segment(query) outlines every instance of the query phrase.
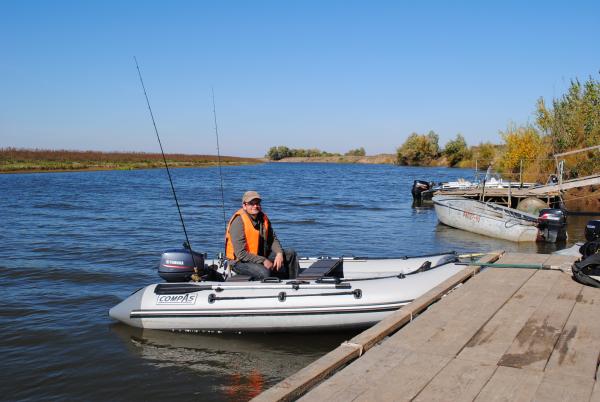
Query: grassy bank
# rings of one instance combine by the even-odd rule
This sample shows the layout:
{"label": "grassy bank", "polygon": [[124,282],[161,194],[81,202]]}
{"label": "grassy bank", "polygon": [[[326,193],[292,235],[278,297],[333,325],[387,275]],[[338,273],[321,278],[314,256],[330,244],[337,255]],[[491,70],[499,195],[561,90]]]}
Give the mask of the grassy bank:
{"label": "grassy bank", "polygon": [[[130,152],[109,152],[54,150],[4,148],[0,148],[0,173],[48,172],[96,170],[127,170],[165,167],[161,154]],[[184,167],[204,167],[218,165],[218,156],[207,155],[165,154],[169,167],[179,168]],[[240,165],[261,163],[261,159],[225,156],[221,156],[222,165]]]}

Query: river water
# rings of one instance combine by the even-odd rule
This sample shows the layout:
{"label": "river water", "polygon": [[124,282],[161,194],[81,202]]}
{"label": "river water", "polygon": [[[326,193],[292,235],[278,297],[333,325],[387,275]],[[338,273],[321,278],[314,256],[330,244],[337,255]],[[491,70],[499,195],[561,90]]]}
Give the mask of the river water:
{"label": "river water", "polygon": [[[3,303],[0,312],[0,389],[4,400],[149,400],[245,400],[297,371],[355,334],[351,333],[284,334],[194,334],[135,330],[109,320],[107,310],[140,287],[159,281],[156,270],[163,249],[181,246],[184,237],[165,170],[149,170],[0,175],[0,297]],[[439,181],[473,177],[470,170],[439,168],[398,167],[385,165],[288,164],[280,163],[241,167],[222,167],[227,219],[239,206],[242,193],[251,188],[263,195],[263,204],[284,247],[292,247],[301,255],[392,256],[415,255],[448,251],[477,252],[501,249],[526,252],[552,252],[556,245],[517,244],[467,233],[438,224],[434,209],[412,209],[410,189],[414,178]],[[171,170],[192,246],[212,257],[222,249],[224,225],[218,168]],[[583,229],[588,217],[569,217],[569,244],[583,239]]]}

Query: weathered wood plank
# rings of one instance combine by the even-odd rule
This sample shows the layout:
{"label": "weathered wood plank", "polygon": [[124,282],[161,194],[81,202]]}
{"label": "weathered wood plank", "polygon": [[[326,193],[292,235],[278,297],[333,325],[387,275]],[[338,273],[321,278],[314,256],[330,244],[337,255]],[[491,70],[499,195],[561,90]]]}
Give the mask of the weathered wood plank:
{"label": "weathered wood plank", "polygon": [[500,359],[511,345],[515,338],[529,318],[539,306],[555,283],[563,273],[554,271],[536,271],[534,275],[522,286],[492,318],[492,319],[475,334],[460,353],[459,358],[475,361],[485,364],[497,364]]}
{"label": "weathered wood plank", "polygon": [[543,265],[551,266],[553,269],[560,270],[569,275],[573,272],[571,270],[574,262],[580,259],[576,256],[566,255],[550,255]]}
{"label": "weathered wood plank", "polygon": [[488,383],[483,388],[475,400],[477,402],[528,402],[532,400],[543,377],[543,372],[499,366]]}
{"label": "weathered wood plank", "polygon": [[451,401],[455,402],[464,401],[472,401],[479,393],[482,388],[493,374],[497,367],[496,365],[486,365],[459,359],[454,359],[437,374],[433,379],[418,395],[414,400],[422,402],[429,401]]}
{"label": "weathered wood plank", "polygon": [[560,373],[589,378],[595,378],[600,350],[600,289],[584,286],[577,300],[569,318],[553,351],[545,371],[547,372],[555,371]]}
{"label": "weathered wood plank", "polygon": [[555,402],[577,401],[586,402],[590,400],[595,382],[593,378],[587,378],[576,376],[565,375],[561,373],[545,373],[533,399],[534,401],[547,402]]}
{"label": "weathered wood plank", "polygon": [[514,252],[510,252],[503,255],[496,263],[503,264],[508,264],[512,263],[517,264],[542,264],[547,261],[549,255],[541,254],[531,254]]}
{"label": "weathered wood plank", "polygon": [[280,382],[273,387],[256,396],[252,401],[286,401],[295,399],[306,390],[323,379],[336,369],[340,367],[358,356],[360,351],[354,347],[341,345],[301,370]]}
{"label": "weathered wood plank", "polygon": [[391,351],[383,345],[377,345],[361,358],[348,365],[342,372],[339,372],[312,390],[301,399],[302,401],[319,400],[326,400],[329,402],[350,400],[361,394],[379,378],[383,378],[396,367],[400,366],[405,359],[415,352],[400,348]]}
{"label": "weathered wood plank", "polygon": [[503,355],[498,364],[518,368],[526,368],[538,370],[543,370],[548,360],[556,342],[569,316],[577,298],[581,291],[582,286],[575,282],[567,275],[562,274],[558,279],[541,304],[527,321],[511,345],[508,351]]}
{"label": "weathered wood plank", "polygon": [[458,354],[473,336],[536,271],[523,269],[492,269],[488,268],[461,287],[459,291],[449,294],[442,302],[431,307],[427,313],[399,332],[394,335],[386,342],[393,346],[402,346],[418,351],[454,357]]}
{"label": "weathered wood plank", "polygon": [[[350,342],[363,345],[364,348],[367,349],[403,326],[451,290],[468,279],[472,277],[480,271],[480,266],[471,266],[456,274],[441,284],[432,289],[408,305],[387,317],[376,325],[364,331],[360,334],[350,340]],[[503,251],[494,251],[482,257],[478,262],[481,263],[490,263],[495,261],[503,255]]]}
{"label": "weathered wood plank", "polygon": [[455,287],[473,276],[479,271],[478,267],[475,268],[471,267],[459,272],[429,291],[406,306],[385,318],[376,325],[364,331],[353,338],[349,342],[362,345],[366,349],[374,345],[409,322],[415,317],[430,306]]}
{"label": "weathered wood plank", "polygon": [[[353,398],[339,399],[339,401],[345,401],[349,400],[358,401],[411,401],[439,371],[448,364],[451,359],[447,357],[428,354],[426,353],[412,352],[399,364],[380,377],[371,376],[371,381],[366,389],[365,387],[360,394]],[[323,401],[324,399],[318,398],[313,400]],[[343,388],[338,388],[339,391],[343,391]],[[355,363],[361,363],[360,359]]]}
{"label": "weathered wood plank", "polygon": [[590,402],[600,402],[600,382],[596,381],[592,394],[591,399],[590,397]]}

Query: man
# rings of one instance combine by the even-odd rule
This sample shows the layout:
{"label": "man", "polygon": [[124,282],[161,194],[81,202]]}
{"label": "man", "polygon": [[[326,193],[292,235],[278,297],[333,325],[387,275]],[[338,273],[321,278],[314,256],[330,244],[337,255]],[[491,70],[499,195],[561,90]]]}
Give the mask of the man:
{"label": "man", "polygon": [[296,253],[292,250],[284,250],[276,236],[269,220],[262,210],[260,194],[255,191],[247,191],[242,198],[242,208],[233,214],[227,227],[225,243],[226,255],[232,268],[237,274],[248,275],[253,279],[258,280],[273,276],[285,279],[297,277],[299,266]]}

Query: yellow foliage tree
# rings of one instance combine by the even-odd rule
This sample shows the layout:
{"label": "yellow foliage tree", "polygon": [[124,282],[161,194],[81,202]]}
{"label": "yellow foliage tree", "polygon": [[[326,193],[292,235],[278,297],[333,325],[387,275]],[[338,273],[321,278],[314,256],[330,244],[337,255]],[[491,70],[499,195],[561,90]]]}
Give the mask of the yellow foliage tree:
{"label": "yellow foliage tree", "polygon": [[502,172],[519,173],[521,166],[526,170],[531,171],[530,167],[540,165],[541,161],[547,158],[547,150],[540,134],[533,126],[523,126],[517,127],[512,123],[505,132],[501,132],[501,136],[505,143],[505,152],[501,162]]}

